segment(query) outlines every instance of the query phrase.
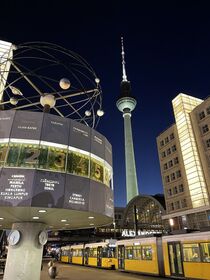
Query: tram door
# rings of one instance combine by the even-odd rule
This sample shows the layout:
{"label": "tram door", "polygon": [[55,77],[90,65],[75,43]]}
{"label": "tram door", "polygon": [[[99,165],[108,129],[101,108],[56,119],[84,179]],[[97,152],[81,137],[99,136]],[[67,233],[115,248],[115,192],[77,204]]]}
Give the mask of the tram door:
{"label": "tram door", "polygon": [[72,263],[72,258],[73,250],[69,250],[69,263]]}
{"label": "tram door", "polygon": [[90,250],[88,247],[84,249],[84,265],[88,265],[89,251]]}
{"label": "tram door", "polygon": [[97,249],[97,266],[100,267],[101,267],[102,263],[102,259],[103,249],[100,245]]}
{"label": "tram door", "polygon": [[119,245],[118,248],[118,267],[119,269],[123,269],[125,268],[124,265],[125,253],[125,249],[124,245]]}
{"label": "tram door", "polygon": [[179,242],[168,242],[168,246],[169,258],[170,267],[171,275],[174,276],[184,276],[183,267],[183,262],[181,250],[181,243]]}

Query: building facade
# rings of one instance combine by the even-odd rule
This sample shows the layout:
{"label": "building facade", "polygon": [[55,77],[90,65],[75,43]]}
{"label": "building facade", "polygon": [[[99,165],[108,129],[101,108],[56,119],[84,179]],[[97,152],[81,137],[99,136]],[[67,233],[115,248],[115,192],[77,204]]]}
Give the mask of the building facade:
{"label": "building facade", "polygon": [[163,216],[163,219],[169,219],[172,229],[202,229],[210,226],[210,130],[210,97],[204,101],[200,99],[181,93],[172,102],[175,119],[175,123],[163,132],[157,138],[157,142],[160,166],[166,204],[166,210],[167,214]]}

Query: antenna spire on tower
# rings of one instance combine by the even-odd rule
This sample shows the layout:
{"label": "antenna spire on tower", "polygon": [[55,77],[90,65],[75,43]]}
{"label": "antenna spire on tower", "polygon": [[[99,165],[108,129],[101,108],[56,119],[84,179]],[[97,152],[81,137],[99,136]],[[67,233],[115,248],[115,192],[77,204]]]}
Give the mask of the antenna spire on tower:
{"label": "antenna spire on tower", "polygon": [[128,81],[127,78],[125,66],[125,54],[124,50],[123,37],[121,37],[121,41],[122,53],[121,51],[122,57],[122,69],[123,73],[122,77],[123,81]]}

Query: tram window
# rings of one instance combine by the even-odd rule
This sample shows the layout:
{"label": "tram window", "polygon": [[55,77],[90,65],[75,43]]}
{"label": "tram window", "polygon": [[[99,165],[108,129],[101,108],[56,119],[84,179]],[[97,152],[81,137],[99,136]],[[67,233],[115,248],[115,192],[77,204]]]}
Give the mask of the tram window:
{"label": "tram window", "polygon": [[142,246],[142,260],[152,260],[152,247],[150,246]]}
{"label": "tram window", "polygon": [[108,248],[104,247],[102,249],[102,256],[103,258],[107,258],[108,256]]}
{"label": "tram window", "polygon": [[200,256],[199,248],[199,244],[195,243],[193,244],[183,244],[183,249],[184,261],[193,262],[199,262],[201,261]]}
{"label": "tram window", "polygon": [[133,258],[136,259],[141,259],[141,251],[140,246],[134,246],[133,251]]}
{"label": "tram window", "polygon": [[92,248],[94,249],[90,249],[89,252],[89,257],[97,257],[97,248]]}
{"label": "tram window", "polygon": [[210,243],[202,243],[200,244],[201,248],[202,261],[205,262],[210,262]]}
{"label": "tram window", "polygon": [[126,247],[126,253],[125,256],[126,254],[126,259],[133,259],[133,247]]}
{"label": "tram window", "polygon": [[108,251],[108,258],[115,258],[116,256],[116,248],[109,248]]}

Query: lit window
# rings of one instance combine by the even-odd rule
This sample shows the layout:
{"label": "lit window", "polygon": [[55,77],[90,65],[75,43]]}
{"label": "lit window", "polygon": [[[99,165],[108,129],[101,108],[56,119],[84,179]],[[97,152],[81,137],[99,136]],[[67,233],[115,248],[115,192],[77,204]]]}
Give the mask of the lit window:
{"label": "lit window", "polygon": [[195,243],[196,244],[183,244],[183,249],[184,261],[187,262],[200,262],[200,255],[199,244]]}
{"label": "lit window", "polygon": [[209,131],[208,125],[207,124],[202,127],[202,132],[203,134]]}
{"label": "lit window", "polygon": [[199,118],[201,121],[204,117],[205,119],[205,115],[204,111],[203,111],[199,113]]}

